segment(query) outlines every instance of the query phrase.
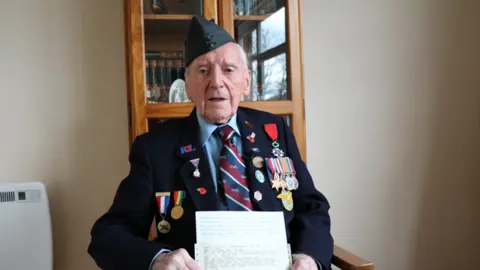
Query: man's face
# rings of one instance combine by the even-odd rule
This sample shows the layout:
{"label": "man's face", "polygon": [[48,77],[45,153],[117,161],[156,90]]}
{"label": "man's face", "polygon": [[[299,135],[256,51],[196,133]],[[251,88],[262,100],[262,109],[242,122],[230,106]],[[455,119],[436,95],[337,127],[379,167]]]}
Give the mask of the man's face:
{"label": "man's face", "polygon": [[186,87],[187,93],[194,103],[199,114],[205,119],[213,123],[226,123],[236,112],[242,96],[250,94],[250,82],[251,76],[250,72],[244,65],[242,61],[240,49],[233,43],[228,43],[195,59],[188,68],[186,76]]}

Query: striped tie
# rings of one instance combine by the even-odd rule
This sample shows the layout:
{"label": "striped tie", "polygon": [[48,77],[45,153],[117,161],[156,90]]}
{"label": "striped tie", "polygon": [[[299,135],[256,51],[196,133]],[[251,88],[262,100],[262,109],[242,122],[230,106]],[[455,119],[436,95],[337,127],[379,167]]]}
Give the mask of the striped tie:
{"label": "striped tie", "polygon": [[227,199],[227,203],[230,210],[235,211],[252,211],[253,209],[249,195],[249,191],[245,174],[245,164],[241,156],[232,141],[233,138],[236,134],[232,128],[228,126],[224,126],[217,129],[219,135],[224,145],[224,146],[220,154],[220,174],[224,187],[225,195]]}

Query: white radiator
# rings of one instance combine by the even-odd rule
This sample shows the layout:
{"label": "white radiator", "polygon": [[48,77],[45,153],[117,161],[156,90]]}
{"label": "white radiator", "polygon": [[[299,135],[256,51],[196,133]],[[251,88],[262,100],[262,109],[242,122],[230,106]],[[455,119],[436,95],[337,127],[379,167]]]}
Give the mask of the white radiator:
{"label": "white radiator", "polygon": [[41,182],[29,182],[27,183],[0,183],[0,269],[5,270],[28,270],[32,269],[43,270],[53,270],[53,251],[51,221],[48,199],[45,187]]}

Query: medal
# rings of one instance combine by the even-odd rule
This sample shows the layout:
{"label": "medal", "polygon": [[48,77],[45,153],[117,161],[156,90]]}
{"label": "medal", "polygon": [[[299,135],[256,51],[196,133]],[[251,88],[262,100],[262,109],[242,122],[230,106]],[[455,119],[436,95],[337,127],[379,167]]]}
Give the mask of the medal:
{"label": "medal", "polygon": [[196,168],[194,172],[193,171],[193,176],[197,178],[201,177],[200,176],[200,172],[198,168],[199,160],[199,158],[194,159],[190,160],[190,161],[195,167]]}
{"label": "medal", "polygon": [[156,193],[156,197],[158,205],[159,213],[162,219],[158,224],[157,227],[160,233],[167,233],[169,232],[171,227],[170,226],[169,222],[165,220],[165,215],[169,204],[170,198],[170,193],[168,192],[159,192],[161,193]]}
{"label": "medal", "polygon": [[286,184],[287,190],[289,190],[290,191],[295,189],[295,184],[293,180],[290,176],[287,176],[286,179]]}
{"label": "medal", "polygon": [[278,140],[278,132],[276,124],[272,123],[268,124],[266,124],[264,125],[264,129],[267,134],[272,141],[272,147],[273,145],[274,149],[272,149],[272,154],[276,157],[281,157],[284,155],[283,151],[278,147],[280,146],[277,140]]}
{"label": "medal", "polygon": [[279,148],[274,148],[274,150],[273,148],[271,152],[272,154],[272,155],[278,158],[278,157],[282,157],[284,156],[284,152]]}
{"label": "medal", "polygon": [[161,233],[165,234],[169,232],[171,227],[169,222],[165,220],[163,220],[159,222],[157,227],[160,233]]}
{"label": "medal", "polygon": [[272,187],[273,188],[275,188],[278,192],[279,188],[283,190],[285,186],[284,181],[283,181],[276,176],[276,178],[272,180],[271,179]]}
{"label": "medal", "polygon": [[289,191],[281,191],[283,192],[276,197],[279,198],[280,198],[285,209],[289,211],[291,211],[293,208],[293,202],[292,193]]}
{"label": "medal", "polygon": [[185,197],[185,191],[174,191],[174,201],[175,205],[171,212],[171,217],[174,219],[180,219],[182,216],[184,212],[184,210],[182,206],[183,201]]}
{"label": "medal", "polygon": [[171,212],[171,217],[174,219],[180,219],[182,216],[184,212],[183,207],[179,205],[178,205],[174,207]]}

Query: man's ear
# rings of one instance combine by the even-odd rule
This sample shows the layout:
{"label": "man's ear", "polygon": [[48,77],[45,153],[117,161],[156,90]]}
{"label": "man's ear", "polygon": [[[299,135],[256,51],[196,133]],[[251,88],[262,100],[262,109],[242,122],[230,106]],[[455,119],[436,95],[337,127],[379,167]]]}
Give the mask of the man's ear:
{"label": "man's ear", "polygon": [[248,96],[250,95],[251,81],[251,71],[249,70],[245,71],[247,72],[245,80],[245,88],[242,94],[246,96]]}

